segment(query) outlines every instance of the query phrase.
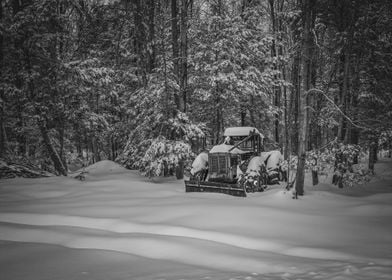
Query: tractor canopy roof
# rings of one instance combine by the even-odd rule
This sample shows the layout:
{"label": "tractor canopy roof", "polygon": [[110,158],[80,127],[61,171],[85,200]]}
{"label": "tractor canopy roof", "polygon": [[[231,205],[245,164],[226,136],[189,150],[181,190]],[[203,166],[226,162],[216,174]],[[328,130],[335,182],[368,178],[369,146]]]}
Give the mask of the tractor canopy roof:
{"label": "tractor canopy roof", "polygon": [[264,138],[263,134],[260,133],[257,128],[253,127],[230,127],[225,129],[224,136],[248,136],[252,134],[250,133],[259,134],[261,138]]}
{"label": "tractor canopy roof", "polygon": [[246,153],[246,152],[234,147],[233,145],[221,144],[213,147],[209,152],[210,153],[226,153],[237,154],[241,154]]}

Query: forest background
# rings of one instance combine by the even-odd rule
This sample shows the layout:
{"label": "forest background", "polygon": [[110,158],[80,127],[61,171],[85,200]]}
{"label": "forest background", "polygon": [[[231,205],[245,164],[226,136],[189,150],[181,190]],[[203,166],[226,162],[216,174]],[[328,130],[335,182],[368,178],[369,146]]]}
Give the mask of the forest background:
{"label": "forest background", "polygon": [[65,175],[78,163],[86,165],[104,159],[110,159],[150,176],[160,175],[176,169],[181,171],[184,164],[199,151],[205,142],[210,145],[220,142],[224,128],[235,126],[255,126],[266,136],[270,148],[281,149],[286,159],[291,154],[298,156],[297,183],[301,188],[308,154],[316,155],[340,142],[346,151],[354,147],[369,152],[369,169],[373,170],[379,149],[391,149],[392,129],[392,2],[388,0],[122,0],[114,1],[81,0],[0,0],[0,157],[6,162],[28,163],[59,175]]}

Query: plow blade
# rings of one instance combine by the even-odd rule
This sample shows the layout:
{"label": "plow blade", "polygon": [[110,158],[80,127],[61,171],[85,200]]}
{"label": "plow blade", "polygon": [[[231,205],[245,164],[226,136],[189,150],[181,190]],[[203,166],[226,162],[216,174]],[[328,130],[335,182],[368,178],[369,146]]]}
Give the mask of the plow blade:
{"label": "plow blade", "polygon": [[240,187],[236,184],[223,183],[217,182],[195,181],[185,181],[186,192],[200,192],[221,193],[231,195],[233,196],[246,197],[246,192],[244,188]]}

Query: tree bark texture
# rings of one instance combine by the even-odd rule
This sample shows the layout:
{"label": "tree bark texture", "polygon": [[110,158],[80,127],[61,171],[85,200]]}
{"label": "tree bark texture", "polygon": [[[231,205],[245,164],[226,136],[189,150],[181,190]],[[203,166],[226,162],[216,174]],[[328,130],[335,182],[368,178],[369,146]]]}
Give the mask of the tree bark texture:
{"label": "tree bark texture", "polygon": [[[173,67],[174,75],[178,80],[179,76],[179,58],[180,54],[179,45],[179,34],[178,13],[178,5],[177,0],[171,0],[171,24],[172,46],[172,53]],[[180,95],[178,92],[174,92],[174,100],[178,110],[179,108],[180,110]]]}
{"label": "tree bark texture", "polygon": [[[3,87],[0,87],[0,157],[2,157],[6,154],[7,144],[7,139],[5,125],[5,109],[4,111],[5,106],[4,93]],[[3,61],[3,35],[1,31],[0,33],[0,73],[2,73]],[[3,16],[3,1],[0,1],[0,22],[2,22]]]}
{"label": "tree bark texture", "polygon": [[52,142],[50,138],[48,130],[45,124],[40,124],[40,128],[42,137],[50,157],[54,165],[56,171],[61,175],[67,176],[67,171],[59,155],[54,147]]}
{"label": "tree bark texture", "polygon": [[[276,14],[277,12],[281,12],[277,9],[275,9],[275,4],[276,6],[275,0],[268,0],[269,4],[271,21],[271,27],[272,31],[273,39],[271,47],[271,56],[276,58],[277,57],[282,54],[278,51],[278,49],[277,45],[278,43],[278,33],[279,33]],[[280,141],[280,127],[279,127],[281,115],[278,113],[275,114],[274,127],[274,134],[275,142],[279,143]],[[280,108],[281,98],[281,87],[279,86],[275,86],[274,89],[274,106],[276,106],[276,108]],[[279,63],[277,63],[278,64],[274,67],[276,70],[280,70]],[[278,78],[277,74],[275,74],[274,78],[276,79]]]}
{"label": "tree bark texture", "polygon": [[369,145],[369,152],[368,167],[370,171],[374,174],[374,168],[376,160],[377,148],[377,144],[375,139],[371,139]]}
{"label": "tree bark texture", "polygon": [[305,164],[307,140],[308,128],[307,129],[308,120],[307,97],[311,82],[311,57],[312,39],[311,35],[312,23],[312,10],[315,0],[302,0],[302,13],[304,30],[303,31],[302,58],[301,56],[301,89],[299,97],[298,112],[298,128],[299,132],[298,139],[298,161],[296,177],[296,193],[299,195],[304,195]]}
{"label": "tree bark texture", "polygon": [[135,37],[134,44],[135,52],[138,56],[137,61],[138,69],[140,72],[144,86],[147,82],[146,72],[145,65],[146,67],[145,56],[146,34],[145,30],[145,26],[143,22],[143,5],[141,0],[132,0],[134,11],[135,33]]}
{"label": "tree bark texture", "polygon": [[181,0],[180,28],[180,63],[179,67],[180,93],[180,97],[179,110],[182,112],[186,112],[187,91],[188,81],[188,71],[187,73],[188,65],[187,59],[188,53],[187,37],[188,29],[188,6],[189,0]]}
{"label": "tree bark texture", "polygon": [[299,53],[295,55],[293,62],[291,75],[291,79],[293,82],[293,86],[291,92],[291,99],[289,112],[291,117],[287,119],[290,124],[290,130],[291,134],[290,134],[292,146],[290,147],[295,155],[298,153],[298,115],[299,109],[298,109],[300,89],[300,68],[301,58]]}
{"label": "tree bark texture", "polygon": [[153,0],[148,0],[147,2],[148,14],[148,32],[147,53],[147,72],[151,74],[155,66],[155,60],[156,50],[154,42],[155,36],[155,1]]}

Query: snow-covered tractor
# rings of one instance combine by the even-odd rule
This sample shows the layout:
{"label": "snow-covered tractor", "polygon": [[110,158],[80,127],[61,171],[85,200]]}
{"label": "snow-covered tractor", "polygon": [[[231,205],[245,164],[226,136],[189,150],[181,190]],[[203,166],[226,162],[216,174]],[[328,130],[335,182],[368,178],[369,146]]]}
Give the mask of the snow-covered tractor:
{"label": "snow-covered tractor", "polygon": [[185,181],[186,192],[213,192],[245,197],[247,192],[264,191],[268,184],[274,184],[278,182],[279,174],[278,170],[282,157],[279,151],[263,152],[263,147],[264,137],[255,127],[232,127],[226,129],[224,133],[224,140],[222,144],[214,146],[209,152],[203,152],[197,156],[192,165],[192,167],[190,179]]}

